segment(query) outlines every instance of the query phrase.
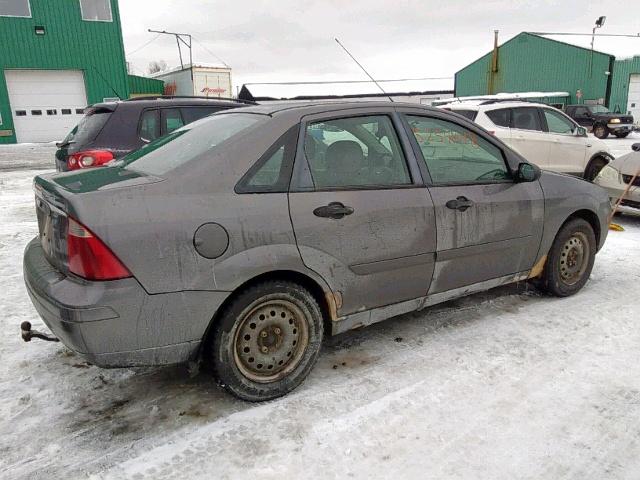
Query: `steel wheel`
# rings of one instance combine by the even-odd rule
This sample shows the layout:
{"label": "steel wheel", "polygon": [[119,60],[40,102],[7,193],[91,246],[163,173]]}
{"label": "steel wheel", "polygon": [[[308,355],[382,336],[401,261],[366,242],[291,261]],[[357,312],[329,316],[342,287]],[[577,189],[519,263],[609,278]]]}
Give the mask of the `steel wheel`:
{"label": "steel wheel", "polygon": [[593,130],[594,135],[598,138],[602,139],[607,137],[608,133],[606,127],[602,125],[597,125]]}
{"label": "steel wheel", "polygon": [[257,303],[242,319],[239,319],[234,338],[234,359],[237,367],[246,378],[259,383],[268,383],[277,381],[286,376],[299,365],[309,341],[309,332],[307,320],[301,309],[292,302],[282,299],[271,299]]}
{"label": "steel wheel", "polygon": [[561,280],[568,285],[574,285],[583,277],[589,265],[590,253],[590,247],[589,242],[586,236],[583,232],[574,232],[564,244],[560,256],[559,267]]}

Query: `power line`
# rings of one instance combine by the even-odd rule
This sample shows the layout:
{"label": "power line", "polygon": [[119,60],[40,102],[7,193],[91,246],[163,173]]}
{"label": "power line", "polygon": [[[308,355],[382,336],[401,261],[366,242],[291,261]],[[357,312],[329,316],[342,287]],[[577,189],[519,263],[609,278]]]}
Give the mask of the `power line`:
{"label": "power line", "polygon": [[198,40],[195,38],[192,39],[207,52],[214,57],[224,65],[225,67],[230,68],[228,64],[222,59],[217,55],[210,50],[203,44]]}
{"label": "power line", "polygon": [[156,40],[160,35],[159,32],[157,35],[150,40],[139,47],[131,51],[126,53],[127,57],[129,55],[131,55],[141,50]]}
{"label": "power line", "polygon": [[640,38],[640,33],[636,34],[602,34],[582,33],[560,32],[526,32],[531,34],[541,36],[545,35],[566,36],[586,36],[593,37],[591,36],[610,37],[619,37],[636,38]]}

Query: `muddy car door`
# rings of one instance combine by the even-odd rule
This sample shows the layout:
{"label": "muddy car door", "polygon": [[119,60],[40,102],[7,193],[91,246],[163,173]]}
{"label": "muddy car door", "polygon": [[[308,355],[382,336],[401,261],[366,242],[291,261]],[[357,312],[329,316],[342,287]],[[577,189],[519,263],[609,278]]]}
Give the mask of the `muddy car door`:
{"label": "muddy car door", "polygon": [[425,169],[425,181],[429,176],[429,190],[435,206],[437,230],[436,266],[429,293],[438,293],[493,279],[515,275],[530,269],[536,257],[540,243],[544,210],[543,195],[539,182],[518,183],[513,172],[518,167],[508,164],[506,154],[513,155],[502,144],[471,124],[458,123],[435,113],[431,116],[404,114],[405,126],[412,135],[413,146],[421,157],[419,162]]}
{"label": "muddy car door", "polygon": [[349,110],[348,114],[337,112],[308,116],[303,119],[289,198],[291,219],[300,253],[305,264],[323,277],[343,302],[338,314],[343,315],[424,296],[428,290],[434,267],[435,237],[435,224],[433,204],[424,186],[416,160],[397,116],[392,108],[374,110],[366,109]]}

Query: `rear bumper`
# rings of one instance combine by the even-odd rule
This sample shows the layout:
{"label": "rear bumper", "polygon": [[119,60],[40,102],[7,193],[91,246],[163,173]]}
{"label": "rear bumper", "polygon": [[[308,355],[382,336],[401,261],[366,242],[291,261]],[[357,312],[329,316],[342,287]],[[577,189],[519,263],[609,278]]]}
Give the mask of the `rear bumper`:
{"label": "rear bumper", "polygon": [[225,292],[191,291],[149,295],[134,278],[103,282],[90,282],[65,276],[54,268],[46,259],[37,237],[27,245],[24,256],[24,279],[31,300],[44,322],[65,345],[96,365],[106,367],[149,365],[162,365],[186,362],[195,357],[211,319],[229,293]]}

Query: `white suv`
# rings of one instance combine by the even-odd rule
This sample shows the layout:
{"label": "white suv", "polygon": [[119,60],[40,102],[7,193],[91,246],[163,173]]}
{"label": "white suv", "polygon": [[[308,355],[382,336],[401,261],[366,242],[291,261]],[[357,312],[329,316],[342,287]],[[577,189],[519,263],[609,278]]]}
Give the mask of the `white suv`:
{"label": "white suv", "polygon": [[613,157],[605,143],[587,135],[586,130],[562,112],[548,105],[521,101],[478,100],[447,104],[440,107],[460,114],[475,122],[496,136],[527,159],[544,169],[581,176],[591,181]]}

